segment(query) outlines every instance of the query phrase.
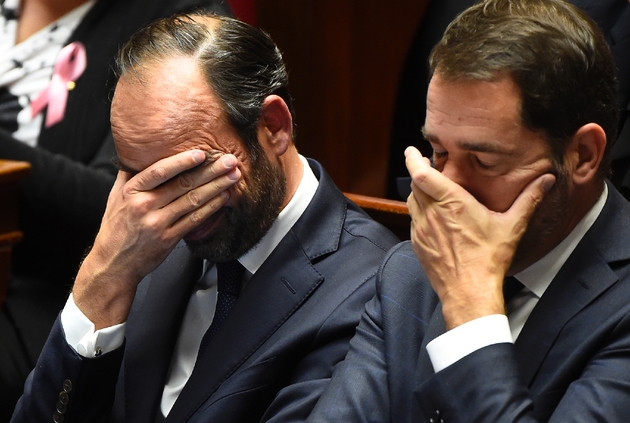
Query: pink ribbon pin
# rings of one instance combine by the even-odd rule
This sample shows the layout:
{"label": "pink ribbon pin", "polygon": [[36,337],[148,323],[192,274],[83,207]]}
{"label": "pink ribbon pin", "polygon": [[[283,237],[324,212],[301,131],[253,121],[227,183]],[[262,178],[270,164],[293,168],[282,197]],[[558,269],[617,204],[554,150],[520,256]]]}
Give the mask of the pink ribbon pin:
{"label": "pink ribbon pin", "polygon": [[58,56],[54,67],[52,79],[50,83],[31,104],[32,118],[41,112],[46,105],[48,105],[45,127],[48,128],[63,120],[68,96],[68,92],[74,88],[76,80],[81,76],[85,69],[87,63],[85,46],[79,42],[73,42],[62,49]]}

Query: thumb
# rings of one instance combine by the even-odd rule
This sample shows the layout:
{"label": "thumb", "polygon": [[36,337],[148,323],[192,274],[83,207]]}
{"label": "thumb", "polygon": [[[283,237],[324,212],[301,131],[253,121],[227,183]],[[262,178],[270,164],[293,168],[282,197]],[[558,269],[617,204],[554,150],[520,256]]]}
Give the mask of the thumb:
{"label": "thumb", "polygon": [[552,174],[546,173],[531,181],[524,189],[514,202],[506,214],[517,220],[523,219],[523,221],[528,223],[530,218],[546,194],[556,182],[556,177]]}

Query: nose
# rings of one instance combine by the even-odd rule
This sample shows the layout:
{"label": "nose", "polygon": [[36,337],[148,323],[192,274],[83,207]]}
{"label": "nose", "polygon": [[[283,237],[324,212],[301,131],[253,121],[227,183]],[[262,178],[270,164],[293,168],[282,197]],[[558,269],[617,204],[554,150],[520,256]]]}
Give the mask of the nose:
{"label": "nose", "polygon": [[463,171],[451,160],[447,160],[444,164],[440,170],[442,174],[452,181],[465,188],[466,190],[467,179],[465,176]]}
{"label": "nose", "polygon": [[487,181],[479,180],[474,170],[460,166],[455,162],[449,159],[443,166],[441,171],[443,175],[463,188],[478,201],[488,207],[489,193],[491,196],[492,192],[488,186]]}

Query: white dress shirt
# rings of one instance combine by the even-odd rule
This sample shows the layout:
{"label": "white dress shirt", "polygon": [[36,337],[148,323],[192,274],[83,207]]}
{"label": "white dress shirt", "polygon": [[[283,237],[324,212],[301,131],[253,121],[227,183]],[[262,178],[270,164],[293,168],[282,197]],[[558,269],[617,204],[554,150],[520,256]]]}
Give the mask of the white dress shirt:
{"label": "white dress shirt", "polygon": [[469,354],[483,347],[499,343],[514,342],[517,338],[534,308],[558,272],[602,211],[608,195],[608,187],[604,183],[604,189],[599,199],[565,239],[546,255],[538,261],[514,276],[526,287],[506,305],[507,315],[489,315],[471,321],[457,327],[432,340],[426,347],[435,372],[442,370]]}
{"label": "white dress shirt", "polygon": [[[161,411],[165,417],[169,412],[192,372],[201,340],[206,330],[210,326],[216,305],[217,291],[217,277],[216,268],[212,263],[204,262],[204,273],[198,282],[189,302],[177,342],[162,398]],[[301,216],[310,203],[318,187],[319,182],[304,157],[300,155],[303,166],[303,173],[299,186],[290,201],[279,214],[269,230],[259,243],[238,259],[245,268],[245,279],[249,279],[259,268]],[[95,331],[93,323],[77,308],[71,294],[61,314],[61,321],[68,344],[84,357],[93,357],[113,350],[121,346],[125,336],[125,323]]]}

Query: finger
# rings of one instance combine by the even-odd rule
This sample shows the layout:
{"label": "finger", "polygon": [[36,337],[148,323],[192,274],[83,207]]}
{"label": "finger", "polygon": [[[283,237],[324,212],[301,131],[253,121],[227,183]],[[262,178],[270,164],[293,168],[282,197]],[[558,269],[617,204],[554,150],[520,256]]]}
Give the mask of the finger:
{"label": "finger", "polygon": [[[193,212],[219,196],[223,196],[226,202],[229,197],[228,189],[234,185],[241,177],[240,169],[234,169],[226,174],[215,178],[201,186],[187,192],[175,200],[163,210],[170,212],[172,221],[176,221],[186,214]],[[210,215],[200,216],[196,215],[195,217],[199,217],[197,224],[211,216]]]}
{"label": "finger", "polygon": [[198,187],[211,181],[236,169],[238,164],[238,160],[233,154],[224,154],[213,161],[209,161],[198,167],[179,175],[176,181],[179,183],[182,193]]}
{"label": "finger", "polygon": [[160,160],[135,175],[131,180],[132,184],[128,187],[132,191],[148,191],[154,189],[179,174],[195,167],[202,163],[206,160],[206,154],[200,150],[189,150]]}
{"label": "finger", "polygon": [[431,166],[430,161],[426,158],[414,147],[408,147],[405,151],[406,165],[413,182],[417,187],[436,201],[442,201],[454,188],[459,186]]}
{"label": "finger", "polygon": [[172,226],[169,230],[175,238],[180,239],[198,227],[223,207],[230,198],[230,191],[224,190],[197,208],[182,215]]}
{"label": "finger", "polygon": [[115,181],[109,193],[108,198],[108,205],[113,201],[122,195],[124,185],[130,180],[131,176],[127,171],[119,170],[116,177]]}
{"label": "finger", "polygon": [[111,191],[114,192],[114,191],[118,191],[130,180],[131,176],[132,175],[127,172],[122,170],[119,170],[115,181]]}
{"label": "finger", "polygon": [[[421,212],[421,208],[419,204],[416,196],[414,192],[409,194],[409,195],[406,201],[407,209],[408,207],[409,214],[412,220],[412,222],[417,215]],[[420,195],[425,195],[417,188],[415,188],[421,194],[417,197],[420,198]],[[414,189],[413,183],[412,185],[412,190]]]}
{"label": "finger", "polygon": [[[230,154],[226,154],[211,162],[206,163],[190,170],[179,174],[162,184],[162,185],[151,191],[153,208],[163,208],[176,201],[183,196],[188,196],[190,200],[195,200],[199,193],[195,189],[235,170],[238,163],[236,157]],[[238,171],[238,175],[235,180],[233,175],[232,181],[236,182],[240,177],[240,171]],[[205,201],[200,199],[197,205]]]}
{"label": "finger", "polygon": [[417,148],[411,146],[406,148],[404,153],[406,161],[406,165],[410,175],[413,179],[413,175],[416,174],[420,175],[422,171],[426,172],[426,169],[432,167],[429,159],[423,156]]}
{"label": "finger", "polygon": [[[541,175],[528,184],[519,195],[510,208],[505,214],[505,216],[514,221],[520,220],[527,223],[538,206],[546,194],[556,182],[556,178],[553,174],[547,173],[542,175]],[[526,223],[525,226],[522,230],[526,230]]]}
{"label": "finger", "polygon": [[410,238],[413,242],[416,232],[417,224],[424,216],[423,210],[419,203],[417,199],[425,196],[426,195],[416,188],[419,192],[417,197],[413,192],[409,195],[406,202],[410,217],[411,217],[410,232]]}

